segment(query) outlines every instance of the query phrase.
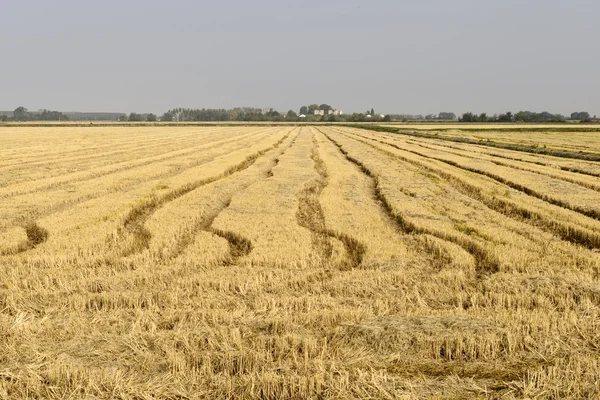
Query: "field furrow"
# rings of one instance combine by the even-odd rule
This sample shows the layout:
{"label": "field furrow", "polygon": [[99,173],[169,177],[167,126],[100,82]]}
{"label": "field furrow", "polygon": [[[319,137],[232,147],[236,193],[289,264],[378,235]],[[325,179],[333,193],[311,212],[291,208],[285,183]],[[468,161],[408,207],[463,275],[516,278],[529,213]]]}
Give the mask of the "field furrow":
{"label": "field furrow", "polygon": [[[330,137],[346,152],[348,157],[371,174],[377,183],[378,195],[405,232],[410,233],[427,234],[456,244],[473,256],[479,273],[497,272],[503,268],[520,270],[547,269],[547,260],[538,256],[543,252],[551,251],[559,253],[569,248],[569,243],[557,241],[555,249],[550,250],[551,236],[535,227],[502,215],[471,196],[467,196],[446,181],[443,176],[432,169],[428,170],[396,157],[391,153],[338,132],[334,132]],[[516,245],[523,250],[518,255],[504,250]],[[589,252],[587,258],[594,259],[593,253]],[[569,262],[568,266],[572,268],[573,264]]]}
{"label": "field furrow", "polygon": [[[2,155],[1,169],[9,165],[49,164],[62,160],[78,161],[91,156],[94,160],[104,155],[108,156],[119,154],[128,157],[127,153],[136,149],[154,149],[160,146],[174,146],[179,142],[207,139],[206,132],[184,128],[173,128],[167,136],[162,129],[146,128],[133,129],[126,132],[117,128],[104,127],[98,128],[91,127],[87,128],[74,128],[57,130],[53,128],[47,129],[20,130],[14,134],[5,132],[4,142],[6,143],[5,152],[0,151]],[[235,133],[233,128],[214,129],[212,133]],[[57,146],[50,147],[47,144],[48,140]]]}
{"label": "field furrow", "polygon": [[561,180],[588,188],[596,191],[600,191],[600,181],[595,177],[587,175],[582,175],[554,168],[550,168],[536,164],[531,164],[513,160],[515,161],[498,160],[497,158],[484,155],[474,155],[472,151],[466,150],[464,151],[450,150],[444,146],[439,146],[434,143],[412,142],[406,142],[409,144],[415,144],[425,150],[440,151],[450,154],[462,157],[470,157],[474,162],[479,161],[490,162],[499,166],[542,175],[555,179]]}
{"label": "field furrow", "polygon": [[12,226],[24,223],[31,219],[38,219],[67,210],[71,207],[99,199],[114,196],[118,197],[124,193],[137,192],[144,187],[140,197],[156,192],[165,192],[169,187],[182,185],[196,178],[203,171],[204,165],[231,153],[252,145],[255,141],[269,136],[262,134],[222,143],[218,146],[206,148],[199,154],[193,152],[189,154],[189,159],[182,157],[175,162],[171,160],[144,165],[136,168],[125,168],[120,171],[113,171],[108,179],[104,176],[98,176],[79,182],[60,187],[54,187],[50,190],[34,192],[5,199],[0,199],[0,203],[4,206],[2,212],[5,216],[0,226],[0,232]]}
{"label": "field furrow", "polygon": [[363,267],[375,267],[389,264],[398,265],[412,261],[418,256],[409,248],[418,244],[412,240],[403,231],[397,227],[393,217],[388,214],[384,204],[378,200],[376,184],[370,175],[362,170],[361,166],[347,160],[343,152],[334,144],[319,129],[315,128],[318,132],[318,138],[320,159],[326,172],[327,184],[320,197],[324,215],[326,228],[335,235],[349,234],[354,236],[364,248]]}
{"label": "field furrow", "polygon": [[[536,165],[549,167],[552,170],[558,170],[571,172],[582,175],[600,177],[600,163],[582,160],[575,161],[563,158],[544,155],[529,154],[516,151],[491,149],[481,145],[456,143],[449,144],[439,140],[434,140],[418,139],[416,138],[412,140],[407,140],[417,143],[434,143],[438,146],[450,149],[466,151],[475,154],[488,156],[494,159],[518,161],[527,165]],[[383,136],[392,140],[402,140],[392,134]]]}
{"label": "field furrow", "polygon": [[[169,185],[159,185],[159,180],[151,179],[135,186],[125,196],[121,193],[85,202],[75,207],[71,207],[62,212],[39,219],[38,223],[51,233],[48,242],[38,248],[28,256],[43,260],[51,259],[56,250],[60,249],[59,253],[63,259],[69,259],[83,253],[94,262],[108,258],[119,257],[135,254],[148,247],[152,235],[144,225],[146,219],[166,204],[200,187],[226,177],[250,166],[256,159],[273,146],[277,146],[286,135],[286,131],[281,131],[273,136],[268,136],[249,146],[240,149],[238,144],[227,152],[191,171],[187,171],[166,182],[175,187],[171,190]],[[92,208],[83,218],[74,218],[70,215],[81,215],[81,210]]]}
{"label": "field furrow", "polygon": [[417,152],[408,150],[388,141],[357,134],[357,138],[372,146],[397,157],[404,161],[440,175],[462,193],[511,218],[521,220],[560,237],[565,240],[592,248],[600,248],[600,224],[595,220],[581,214],[537,198],[521,191],[510,187],[494,179],[490,179],[484,174],[475,173],[442,161],[423,156]]}
{"label": "field furrow", "polygon": [[256,160],[273,148],[277,148],[287,138],[287,134],[266,148],[266,143],[260,142],[249,148],[245,149],[239,155],[234,152],[208,166],[217,174],[187,183],[158,197],[154,196],[147,199],[143,199],[128,212],[117,232],[117,237],[113,238],[115,244],[120,247],[119,253],[126,256],[136,253],[148,247],[152,234],[144,225],[146,221],[156,210],[186,194],[210,183],[215,182],[244,170],[254,164]]}
{"label": "field furrow", "polygon": [[[231,246],[229,263],[248,252],[250,248],[247,241],[231,232],[213,229],[212,224],[219,214],[229,206],[234,196],[254,183],[268,178],[272,169],[276,164],[276,160],[290,147],[297,136],[298,132],[292,132],[279,142],[259,156],[255,157],[242,168],[216,181],[208,183],[199,190],[191,191],[171,201],[147,219],[147,227],[152,236],[148,250],[156,261],[172,260],[181,255],[191,260],[195,258],[205,259],[201,252],[210,252],[209,248],[202,248],[196,243],[198,235],[204,231],[203,238],[208,234],[216,235],[222,237],[228,241]],[[188,247],[193,247],[193,251],[189,251]],[[223,262],[224,258],[219,261]]]}
{"label": "field furrow", "polygon": [[[121,171],[138,168],[154,164],[164,163],[175,160],[179,162],[183,161],[188,157],[210,149],[253,136],[259,132],[253,132],[245,135],[241,135],[235,139],[231,139],[231,135],[216,136],[215,140],[206,140],[206,144],[194,145],[186,142],[178,144],[175,150],[167,150],[163,144],[157,147],[158,152],[154,152],[148,157],[137,149],[134,157],[136,161],[121,161],[117,158],[113,159],[107,155],[97,156],[103,160],[101,165],[77,165],[77,172],[62,173],[59,169],[57,173],[48,174],[45,167],[43,172],[44,177],[36,178],[32,171],[24,167],[20,168],[21,173],[27,176],[24,182],[20,182],[12,175],[11,184],[0,188],[0,199],[21,194],[25,194],[41,190],[60,188],[66,185],[106,176]],[[131,159],[132,149],[127,153]],[[32,178],[36,180],[32,183]]]}
{"label": "field furrow", "polygon": [[499,165],[485,160],[471,158],[437,150],[430,150],[425,152],[417,146],[407,143],[400,146],[404,150],[423,157],[433,159],[468,171],[484,175],[512,188],[555,205],[577,212],[589,217],[600,220],[600,194],[590,189],[546,176],[522,170],[517,170]]}
{"label": "field furrow", "polygon": [[313,252],[311,231],[298,224],[297,215],[300,204],[299,195],[304,189],[305,185],[319,178],[318,173],[314,170],[310,156],[313,145],[311,132],[303,128],[292,147],[279,157],[277,165],[272,168],[272,175],[269,179],[255,183],[242,192],[234,196],[229,207],[217,217],[213,224],[214,229],[234,232],[248,239],[252,244],[252,252],[240,261],[250,263],[264,263],[284,266],[295,265],[302,266],[316,261]]}
{"label": "field furrow", "polygon": [[[209,137],[202,133],[178,134],[176,141],[165,137],[160,137],[156,139],[142,131],[127,142],[120,140],[109,130],[108,132],[94,132],[95,136],[84,134],[80,137],[70,138],[76,144],[72,145],[60,142],[56,136],[51,139],[57,139],[56,148],[71,146],[75,149],[68,152],[60,152],[50,155],[42,153],[33,153],[30,160],[24,159],[1,167],[0,171],[12,174],[16,180],[0,181],[0,186],[20,180],[33,180],[39,177],[55,176],[73,171],[79,171],[99,166],[104,166],[109,158],[120,162],[142,157],[151,156],[188,147],[212,140],[213,134]],[[223,131],[214,133],[214,138],[225,137],[232,132]],[[106,144],[96,136],[109,139]]]}
{"label": "field furrow", "polygon": [[586,141],[586,145],[570,146],[564,146],[564,142],[558,144],[555,137],[548,141],[546,137],[539,137],[531,143],[527,143],[515,141],[515,132],[511,132],[513,137],[506,141],[500,140],[491,140],[496,132],[487,132],[483,135],[478,135],[471,137],[465,136],[465,131],[459,130],[456,132],[448,131],[444,131],[443,134],[437,133],[429,133],[384,127],[363,127],[363,129],[394,133],[409,137],[425,138],[457,143],[464,143],[475,145],[514,151],[539,155],[546,155],[573,160],[580,160],[597,162],[600,161],[600,153],[589,146],[594,140],[597,133],[594,128],[593,133],[589,133],[585,139],[583,134],[579,134],[578,139]]}

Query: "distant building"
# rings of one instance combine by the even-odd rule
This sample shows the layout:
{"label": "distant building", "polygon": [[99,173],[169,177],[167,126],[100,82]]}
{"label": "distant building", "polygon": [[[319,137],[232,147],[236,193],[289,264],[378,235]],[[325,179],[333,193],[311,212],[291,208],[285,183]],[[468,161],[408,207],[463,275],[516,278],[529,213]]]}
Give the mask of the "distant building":
{"label": "distant building", "polygon": [[372,115],[368,114],[367,113],[366,118],[372,118]]}
{"label": "distant building", "polygon": [[300,113],[299,118],[306,118],[306,115],[302,114],[301,115]]}
{"label": "distant building", "polygon": [[312,111],[315,116],[335,115],[336,116],[343,115],[343,111],[339,110],[330,109],[326,111],[324,110],[317,109]]}

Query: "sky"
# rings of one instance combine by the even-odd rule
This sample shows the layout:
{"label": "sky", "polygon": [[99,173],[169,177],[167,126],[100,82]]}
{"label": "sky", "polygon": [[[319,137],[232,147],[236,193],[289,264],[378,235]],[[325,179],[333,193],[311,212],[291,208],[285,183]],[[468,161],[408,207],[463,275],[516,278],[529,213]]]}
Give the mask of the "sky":
{"label": "sky", "polygon": [[0,10],[0,110],[12,110],[21,105],[33,111],[42,108],[65,111],[163,112],[174,107],[225,108],[244,106],[298,111],[302,104],[326,103],[345,112],[362,112],[372,108],[379,113],[500,112],[526,110],[568,114],[580,110],[600,115],[600,0],[325,0],[321,1],[229,0],[214,1],[192,0],[3,0]]}

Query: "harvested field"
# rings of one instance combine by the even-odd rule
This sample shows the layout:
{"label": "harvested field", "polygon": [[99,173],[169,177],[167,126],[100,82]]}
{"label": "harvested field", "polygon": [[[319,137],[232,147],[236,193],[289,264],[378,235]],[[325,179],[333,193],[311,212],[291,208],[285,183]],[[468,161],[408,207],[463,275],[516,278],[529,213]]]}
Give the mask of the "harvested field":
{"label": "harvested field", "polygon": [[354,125],[370,130],[395,132],[411,136],[429,138],[452,142],[475,144],[488,147],[496,147],[511,150],[517,150],[537,154],[544,154],[568,158],[596,161],[600,161],[600,125],[596,124],[585,125],[579,124],[546,125],[536,124],[522,125],[514,124],[470,125],[462,124],[432,125],[404,125],[390,124],[384,125],[364,124]]}
{"label": "harvested field", "polygon": [[[597,133],[571,132],[568,138],[532,132],[498,132],[493,138],[504,143],[548,146],[565,152],[560,157],[449,139],[461,134],[448,131],[439,138],[340,126],[214,126],[1,127],[0,137],[0,399],[163,399],[320,399],[533,398],[600,398],[600,162],[567,156],[575,152],[594,153],[600,144]],[[464,135],[477,140],[478,132]]]}
{"label": "harvested field", "polygon": [[[587,127],[583,126],[574,127],[548,128],[552,131],[545,131],[544,128],[532,127],[526,127],[510,129],[502,129],[492,128],[486,131],[478,131],[474,129],[467,132],[463,130],[450,131],[443,133],[449,136],[474,139],[484,141],[488,141],[532,147],[533,149],[540,148],[546,148],[557,149],[576,152],[592,152],[596,154],[600,154],[600,125]],[[577,137],[577,141],[572,140],[573,136]]]}

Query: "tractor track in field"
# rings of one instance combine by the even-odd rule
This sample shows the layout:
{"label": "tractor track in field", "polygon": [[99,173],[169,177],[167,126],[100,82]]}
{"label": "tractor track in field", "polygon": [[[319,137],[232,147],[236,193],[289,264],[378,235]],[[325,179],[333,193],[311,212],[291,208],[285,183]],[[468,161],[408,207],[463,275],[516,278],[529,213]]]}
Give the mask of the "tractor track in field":
{"label": "tractor track in field", "polygon": [[600,220],[600,211],[587,209],[574,205],[539,192],[519,183],[514,182],[493,173],[470,167],[464,166],[456,162],[436,157],[430,156],[414,150],[409,150],[392,143],[375,139],[365,138],[361,135],[355,134],[357,136],[384,144],[402,151],[408,152],[414,154],[423,158],[438,161],[463,170],[485,176],[511,188],[519,191],[548,203],[580,214],[596,220]]}
{"label": "tractor track in field", "polygon": [[470,254],[473,258],[475,262],[477,275],[480,277],[490,274],[495,273],[499,271],[499,261],[482,246],[473,240],[449,234],[445,234],[421,227],[416,225],[410,221],[402,214],[394,209],[387,197],[380,188],[380,179],[379,175],[372,171],[362,162],[349,154],[340,143],[336,141],[327,134],[321,132],[326,137],[340,150],[347,160],[358,166],[360,170],[374,182],[374,195],[379,202],[386,215],[395,223],[399,230],[407,234],[422,235],[429,235],[448,242],[458,245]]}
{"label": "tractor track in field", "polygon": [[[26,166],[42,166],[46,164],[51,164],[57,161],[67,161],[71,162],[81,160],[85,160],[104,159],[109,156],[125,155],[129,153],[130,148],[147,151],[151,149],[164,147],[164,143],[172,143],[172,139],[157,137],[145,140],[143,148],[139,146],[139,139],[135,138],[129,141],[118,143],[120,149],[102,153],[98,153],[105,149],[113,149],[116,145],[112,143],[92,148],[88,148],[83,152],[80,150],[71,150],[61,153],[49,153],[50,158],[45,158],[47,154],[37,154],[34,156],[27,156],[32,159],[21,162],[14,162],[11,164],[0,165],[0,172],[8,172],[17,169],[21,169]],[[181,142],[185,143],[190,142],[195,142],[198,135],[192,132],[180,137]],[[65,156],[74,155],[73,157],[65,158]],[[222,135],[226,137],[226,133],[219,133]]]}
{"label": "tractor track in field", "polygon": [[[530,160],[516,157],[512,157],[508,155],[486,152],[487,149],[481,149],[482,146],[474,145],[470,145],[478,150],[478,154],[501,159],[521,162],[523,163],[542,166],[550,168],[555,168],[563,171],[570,172],[575,174],[596,177],[600,177],[600,173],[590,171],[579,168],[556,165],[547,162]],[[460,151],[467,151],[469,150],[447,144],[440,141],[434,145]],[[407,138],[406,142],[415,145],[420,145],[424,143]],[[395,138],[389,138],[390,140],[397,141]],[[551,157],[550,155],[545,157]]]}
{"label": "tractor track in field", "polygon": [[600,162],[600,154],[591,152],[562,150],[558,149],[533,147],[525,145],[505,142],[498,142],[487,140],[461,137],[443,136],[435,134],[412,131],[401,130],[379,126],[371,126],[367,127],[359,125],[354,125],[353,128],[361,129],[373,132],[382,132],[420,138],[440,140],[458,143],[470,144],[513,151],[517,151],[526,153],[558,157],[574,160],[579,160],[595,162]]}
{"label": "tractor track in field", "polygon": [[[480,151],[476,152],[479,154],[502,159],[514,161],[518,161],[523,163],[536,165],[559,169],[563,171],[570,172],[581,175],[600,177],[600,173],[596,173],[588,170],[584,170],[579,168],[555,165],[541,161],[537,161],[524,159],[501,154],[486,152],[477,145],[470,145]],[[435,143],[436,146],[448,148],[461,151],[468,151],[465,149],[447,144],[440,141],[440,143]],[[421,142],[409,139],[405,141],[410,144],[419,145],[423,143]],[[396,141],[393,137],[389,139]]]}
{"label": "tractor track in field", "polygon": [[[99,172],[95,173],[91,172],[88,176],[78,178],[66,179],[60,182],[51,183],[31,190],[23,190],[10,193],[0,194],[0,199],[13,197],[37,192],[49,189],[59,189],[67,185],[89,181],[95,179],[109,176],[113,174],[147,166],[152,164],[166,161],[195,153],[195,152],[209,150],[234,142],[246,139],[259,133],[254,133],[231,139],[223,139],[212,143],[195,146],[184,150],[180,149],[166,152],[161,154],[156,155],[146,158],[151,158],[158,157],[154,159],[139,161],[133,164],[126,162],[119,163],[121,164],[125,163],[126,165],[117,166],[107,171]],[[195,162],[178,169],[182,170],[202,164]],[[10,185],[2,187],[10,190]],[[179,154],[172,154],[170,153],[184,152]]]}
{"label": "tractor track in field", "polygon": [[[176,199],[201,187],[211,183],[216,182],[248,168],[255,163],[258,158],[262,156],[270,150],[278,148],[288,137],[289,133],[281,139],[271,146],[248,156],[245,160],[228,168],[221,174],[186,184],[159,197],[154,196],[134,206],[125,217],[122,224],[118,228],[116,236],[112,242],[116,244],[118,253],[123,257],[134,255],[149,247],[149,245],[152,235],[145,226],[146,220],[160,208]],[[235,237],[231,237],[230,240],[235,240]],[[121,244],[126,241],[125,247]]]}
{"label": "tractor track in field", "polygon": [[401,147],[385,142],[356,135],[362,139],[354,139],[371,147],[391,157],[410,164],[435,174],[443,178],[453,187],[461,193],[475,200],[480,202],[489,208],[519,222],[523,222],[552,234],[566,241],[586,247],[590,249],[596,249],[600,248],[600,235],[596,232],[571,225],[558,222],[538,212],[527,209],[512,202],[506,201],[496,197],[491,197],[484,193],[480,188],[466,182],[438,168],[433,168],[420,162],[409,159],[400,155],[380,148],[363,139],[366,139],[404,151]]}
{"label": "tractor track in field", "polygon": [[[12,226],[23,224],[24,220],[29,220],[34,218],[38,219],[52,215],[60,212],[82,203],[109,195],[132,188],[139,184],[142,180],[153,179],[151,180],[166,179],[175,176],[188,170],[209,163],[217,158],[230,153],[220,153],[213,156],[194,162],[183,167],[171,169],[150,178],[146,177],[131,181],[126,185],[115,187],[110,190],[77,197],[76,199],[57,203],[43,211],[36,211],[29,213],[29,217],[19,217],[0,229],[0,233],[4,232]],[[217,147],[218,144],[211,147]],[[233,142],[239,138],[232,140]]]}
{"label": "tractor track in field", "polygon": [[[90,150],[82,153],[76,150],[69,152],[79,155],[76,157],[66,158],[59,156],[44,160],[43,155],[36,156],[35,160],[5,165],[0,168],[0,173],[9,173],[15,170],[21,170],[24,168],[34,167],[41,168],[47,165],[55,167],[57,161],[61,163],[68,162],[72,163],[83,160],[87,161],[98,160],[105,160],[107,157],[122,156],[129,154],[131,150],[128,146],[126,150],[121,149],[117,151],[113,151],[101,153],[102,149],[110,146],[103,146],[96,149]],[[170,143],[165,140],[165,143],[153,144],[135,148],[138,151],[149,152],[149,150],[159,148],[164,148],[166,143]],[[155,154],[147,154],[142,158],[156,157],[177,151],[181,151],[181,147]],[[22,179],[19,181],[15,181],[0,183],[0,188],[5,188],[28,180]],[[70,174],[61,172],[56,174],[48,176],[48,178],[55,178]],[[194,143],[193,139],[181,140],[181,144]],[[114,148],[114,144],[110,145]],[[133,148],[133,145],[129,145]]]}
{"label": "tractor track in field", "polygon": [[[198,233],[204,231],[221,237],[228,241],[230,250],[228,264],[235,264],[238,258],[248,255],[252,249],[252,245],[251,241],[234,232],[219,229],[212,227],[213,222],[223,211],[229,207],[232,200],[235,195],[262,179],[268,179],[272,174],[272,169],[279,163],[279,157],[285,153],[287,149],[293,146],[298,136],[298,132],[286,147],[273,147],[278,150],[274,155],[274,157],[259,174],[255,179],[251,179],[245,180],[241,186],[237,187],[234,191],[219,199],[217,204],[207,213],[197,220],[180,238],[172,251],[168,254],[167,259],[171,260],[177,257],[185,251],[193,242]],[[287,136],[280,142],[283,143],[288,136]]]}
{"label": "tractor track in field", "polygon": [[0,249],[0,256],[10,256],[19,254],[33,249],[47,240],[49,233],[46,229],[40,226],[34,221],[30,221],[22,226],[26,233],[27,239],[23,241],[16,246],[12,248],[6,249]]}
{"label": "tractor track in field", "polygon": [[331,238],[339,240],[344,245],[346,259],[339,268],[345,270],[359,267],[363,260],[366,249],[365,245],[349,235],[344,233],[337,232],[327,229],[324,214],[319,199],[322,192],[328,184],[328,176],[327,167],[320,157],[318,149],[319,146],[313,132],[313,147],[311,153],[311,157],[315,171],[319,174],[318,178],[305,184],[303,189],[297,194],[299,202],[296,218],[299,225],[311,231],[312,237],[312,245],[322,264],[331,259],[333,252],[333,247],[330,240]]}
{"label": "tractor track in field", "polygon": [[[553,174],[550,172],[540,171],[495,160],[490,160],[477,156],[468,156],[474,159],[489,162],[501,166],[544,176],[581,186],[592,190],[600,192],[600,185],[581,181],[576,179]],[[414,145],[426,149],[436,151],[440,151],[440,150],[429,146],[425,144],[415,142]],[[458,152],[445,150],[447,153],[462,157],[467,157],[466,155]]]}

